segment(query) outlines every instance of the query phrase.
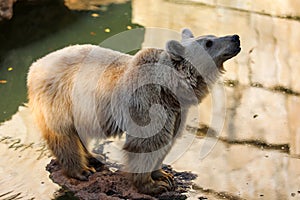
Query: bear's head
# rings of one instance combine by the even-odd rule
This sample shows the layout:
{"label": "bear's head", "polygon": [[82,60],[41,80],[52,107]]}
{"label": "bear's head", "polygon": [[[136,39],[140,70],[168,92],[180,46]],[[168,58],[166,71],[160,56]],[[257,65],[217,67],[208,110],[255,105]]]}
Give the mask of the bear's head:
{"label": "bear's head", "polygon": [[224,71],[223,64],[225,61],[237,55],[241,51],[239,37],[238,35],[234,35],[222,37],[218,37],[211,35],[197,37],[195,38],[192,33],[189,29],[183,29],[182,34],[182,41],[180,42],[173,40],[168,41],[166,45],[166,50],[172,60],[177,61],[188,60],[192,65],[197,66],[201,65],[202,68],[216,67],[220,72]]}

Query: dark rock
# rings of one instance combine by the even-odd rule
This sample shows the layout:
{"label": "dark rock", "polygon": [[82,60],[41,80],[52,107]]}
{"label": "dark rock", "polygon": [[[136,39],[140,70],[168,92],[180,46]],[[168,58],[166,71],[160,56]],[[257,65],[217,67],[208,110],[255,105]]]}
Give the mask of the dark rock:
{"label": "dark rock", "polygon": [[13,16],[13,7],[15,3],[20,2],[29,4],[33,5],[38,4],[43,4],[43,3],[51,1],[52,0],[0,0],[0,22],[6,20],[10,20]]}
{"label": "dark rock", "polygon": [[16,0],[0,0],[0,21],[2,21],[4,19],[8,20],[12,18],[13,14],[13,4],[14,4]]}
{"label": "dark rock", "polygon": [[177,188],[173,191],[164,193],[155,197],[139,193],[137,191],[122,171],[118,170],[114,172],[108,169],[112,166],[115,168],[116,164],[112,164],[102,165],[98,163],[95,167],[97,170],[97,172],[91,175],[88,181],[81,181],[71,178],[66,177],[63,173],[61,168],[58,163],[54,159],[47,165],[46,169],[50,172],[50,177],[52,180],[63,188],[73,193],[76,198],[87,200],[116,200],[123,199],[156,200],[154,199],[163,200],[167,200],[171,199],[178,200],[183,200],[187,198],[187,197],[184,193],[188,191],[191,187],[192,182],[197,176],[189,172],[179,172],[175,171],[169,166],[164,166],[163,169],[167,172],[173,174],[175,182],[177,183]]}

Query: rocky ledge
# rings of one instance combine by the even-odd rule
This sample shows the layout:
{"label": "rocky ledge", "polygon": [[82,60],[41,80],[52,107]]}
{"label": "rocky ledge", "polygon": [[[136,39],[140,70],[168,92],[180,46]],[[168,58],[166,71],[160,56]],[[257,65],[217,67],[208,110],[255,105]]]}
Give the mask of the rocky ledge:
{"label": "rocky ledge", "polygon": [[13,14],[13,4],[17,1],[15,0],[0,0],[0,21],[4,20],[4,19],[8,20],[12,18]]}
{"label": "rocky ledge", "polygon": [[10,20],[13,16],[13,7],[15,3],[20,2],[28,4],[40,4],[51,1],[52,0],[0,0],[0,23],[1,21]]}
{"label": "rocky ledge", "polygon": [[98,163],[94,166],[97,172],[90,176],[88,181],[81,181],[71,178],[66,177],[62,172],[62,170],[58,163],[54,159],[47,165],[46,169],[50,172],[50,177],[52,181],[56,183],[66,190],[74,194],[74,196],[80,199],[89,200],[94,200],[98,199],[105,200],[132,199],[154,200],[158,199],[159,200],[175,199],[176,200],[187,199],[186,193],[191,187],[192,181],[198,176],[194,174],[189,172],[178,172],[174,170],[169,166],[164,166],[163,168],[165,171],[174,175],[174,179],[177,184],[175,191],[170,192],[166,192],[158,196],[151,196],[143,194],[138,193],[136,189],[130,184],[130,182],[124,175],[121,171],[111,169],[116,169],[116,165],[111,164],[103,165]]}

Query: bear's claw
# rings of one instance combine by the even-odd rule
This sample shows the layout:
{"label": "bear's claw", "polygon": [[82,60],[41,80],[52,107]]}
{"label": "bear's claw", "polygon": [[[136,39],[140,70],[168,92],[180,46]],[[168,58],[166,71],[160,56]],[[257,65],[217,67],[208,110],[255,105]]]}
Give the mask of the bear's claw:
{"label": "bear's claw", "polygon": [[152,180],[158,181],[162,181],[166,183],[170,186],[170,190],[174,190],[176,186],[173,175],[166,172],[161,169],[159,170],[155,170],[157,171],[152,172],[151,177],[154,179]]}

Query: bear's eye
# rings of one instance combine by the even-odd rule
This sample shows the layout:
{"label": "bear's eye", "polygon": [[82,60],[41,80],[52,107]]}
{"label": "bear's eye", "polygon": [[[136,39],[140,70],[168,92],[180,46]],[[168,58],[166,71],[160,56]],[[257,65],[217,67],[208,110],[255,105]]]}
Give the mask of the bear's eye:
{"label": "bear's eye", "polygon": [[205,44],[207,48],[208,48],[212,47],[213,43],[211,40],[206,41],[206,44]]}

